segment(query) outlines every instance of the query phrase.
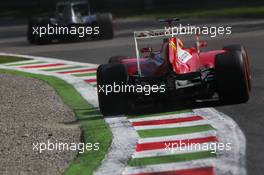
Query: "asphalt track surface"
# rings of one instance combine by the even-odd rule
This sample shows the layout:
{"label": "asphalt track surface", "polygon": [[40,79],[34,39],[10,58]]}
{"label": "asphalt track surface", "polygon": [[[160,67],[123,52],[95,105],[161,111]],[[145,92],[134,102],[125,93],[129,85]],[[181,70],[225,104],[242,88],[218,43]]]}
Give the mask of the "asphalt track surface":
{"label": "asphalt track surface", "polygon": [[[227,106],[217,107],[217,109],[233,118],[241,128],[245,135],[247,140],[247,169],[249,175],[258,174],[262,174],[264,171],[263,163],[264,153],[262,149],[264,145],[264,119],[262,119],[262,115],[264,103],[264,93],[263,89],[264,83],[264,69],[263,71],[264,60],[262,51],[264,38],[263,23],[255,23],[247,22],[250,20],[238,19],[227,20],[222,18],[220,22],[218,19],[218,25],[239,22],[239,25],[235,25],[232,30],[232,35],[228,36],[213,38],[208,38],[208,49],[214,49],[221,48],[226,45],[237,43],[244,45],[248,51],[250,59],[253,87],[250,101],[246,104]],[[150,28],[160,28],[161,25],[149,20],[145,21],[120,21],[116,23],[116,36],[114,40],[82,42],[77,43],[63,43],[41,46],[37,46],[28,44],[24,35],[26,30],[26,26],[22,24],[18,25],[11,25],[5,24],[0,27],[0,52],[4,52],[21,54],[25,54],[37,56],[45,56],[68,60],[99,64],[102,63],[106,63],[109,57],[116,55],[135,56],[132,31]],[[202,21],[203,24],[210,23],[216,20],[213,19]],[[182,22],[185,23],[196,24],[200,20],[193,20],[195,21]]]}

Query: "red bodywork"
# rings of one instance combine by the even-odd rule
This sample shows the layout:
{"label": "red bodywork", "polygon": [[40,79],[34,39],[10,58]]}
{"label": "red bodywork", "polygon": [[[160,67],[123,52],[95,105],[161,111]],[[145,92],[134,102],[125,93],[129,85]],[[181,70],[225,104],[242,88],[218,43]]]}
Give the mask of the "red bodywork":
{"label": "red bodywork", "polygon": [[[183,74],[187,73],[196,72],[204,68],[214,68],[215,55],[225,52],[225,50],[219,50],[207,51],[198,53],[196,48],[193,47],[189,48],[182,48],[182,50],[184,50],[191,54],[191,58],[185,63],[181,63],[178,58],[177,55],[177,49],[176,49],[169,43],[174,43],[175,46],[176,44],[176,38],[169,38],[168,41],[164,42],[163,45],[164,52],[165,52],[163,56],[166,60],[164,61],[165,63],[159,66],[156,65],[154,60],[150,58],[140,58],[140,65],[142,73],[151,76],[157,76],[162,75],[169,66],[169,64],[172,65],[173,71],[177,74]],[[133,75],[137,74],[138,70],[137,65],[137,59],[135,58],[126,58],[128,59],[124,59],[120,62],[125,65],[126,65],[128,72],[129,75]]]}

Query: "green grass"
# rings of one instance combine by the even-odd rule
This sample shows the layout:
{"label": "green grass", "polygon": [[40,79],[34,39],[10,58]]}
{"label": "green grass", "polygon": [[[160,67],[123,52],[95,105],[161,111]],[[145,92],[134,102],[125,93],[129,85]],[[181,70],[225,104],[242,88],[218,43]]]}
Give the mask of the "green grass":
{"label": "green grass", "polygon": [[[100,166],[101,162],[107,153],[112,141],[112,134],[108,126],[105,122],[102,116],[99,111],[88,103],[86,101],[71,85],[60,79],[56,78],[52,76],[47,76],[35,74],[21,72],[17,71],[7,70],[0,69],[0,73],[16,75],[35,78],[43,81],[53,87],[64,102],[67,105],[73,110],[75,114],[79,125],[82,131],[82,136],[81,141],[85,143],[96,143],[96,142],[100,143],[100,147],[99,151],[87,151],[83,154],[79,154],[77,157],[66,170],[64,174],[67,175],[88,175],[92,174],[95,169]],[[0,60],[3,58],[1,56]]]}
{"label": "green grass", "polygon": [[153,129],[143,130],[139,130],[138,133],[141,138],[155,137],[168,136],[173,135],[186,134],[190,133],[206,131],[210,130],[214,130],[214,128],[210,125],[197,125],[197,126],[179,127],[175,128],[171,128]]}
{"label": "green grass", "polygon": [[71,67],[57,68],[53,68],[43,70],[45,71],[61,71],[64,70],[62,71],[72,69],[83,68],[83,66],[69,66]]}
{"label": "green grass", "polygon": [[9,64],[5,66],[11,66],[9,67],[16,66],[27,66],[35,64],[37,64],[46,63],[43,61],[33,61],[35,62],[25,63],[19,63],[13,62],[15,63],[9,63],[11,64],[7,63]]}
{"label": "green grass", "polygon": [[88,73],[78,74],[73,75],[79,77],[88,76],[95,76],[96,74],[96,72],[92,73]]}
{"label": "green grass", "polygon": [[149,165],[160,164],[176,162],[188,161],[207,158],[214,157],[216,157],[216,154],[209,151],[202,151],[204,152],[200,152],[190,153],[180,154],[165,156],[151,157],[143,158],[139,158],[131,159],[128,164],[131,166],[145,166]]}
{"label": "green grass", "polygon": [[10,56],[0,56],[0,64],[8,63],[20,61],[29,60],[31,59],[29,59],[16,57]]}

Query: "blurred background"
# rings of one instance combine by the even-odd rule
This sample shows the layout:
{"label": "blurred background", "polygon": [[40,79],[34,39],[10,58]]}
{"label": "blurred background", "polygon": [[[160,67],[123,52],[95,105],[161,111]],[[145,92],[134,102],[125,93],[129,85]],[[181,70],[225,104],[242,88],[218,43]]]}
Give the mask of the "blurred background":
{"label": "blurred background", "polygon": [[[247,16],[260,17],[264,16],[264,0],[215,0],[217,1],[205,0],[198,1],[196,0],[187,0],[189,1],[181,0],[134,0],[130,1],[120,0],[90,0],[92,12],[100,12],[104,11],[111,12],[117,17],[136,17],[140,15],[144,15],[147,17],[159,17],[168,16],[172,14],[177,14],[180,16],[210,16],[214,15],[221,16],[233,16],[234,14],[242,17]],[[1,2],[0,9],[0,17],[17,17],[21,18],[36,15],[52,14],[55,8],[55,5],[58,0],[10,0],[6,1],[6,0]]]}

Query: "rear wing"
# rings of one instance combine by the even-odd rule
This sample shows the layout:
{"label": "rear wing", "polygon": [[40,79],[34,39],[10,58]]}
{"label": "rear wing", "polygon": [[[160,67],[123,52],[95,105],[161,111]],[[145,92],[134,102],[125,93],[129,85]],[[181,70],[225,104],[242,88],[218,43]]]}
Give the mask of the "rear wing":
{"label": "rear wing", "polygon": [[138,58],[140,57],[139,52],[138,44],[138,40],[148,39],[161,38],[163,38],[161,39],[173,37],[176,35],[171,32],[170,28],[166,29],[166,28],[162,29],[149,30],[141,31],[135,31],[134,33],[134,37],[136,52],[136,57]]}
{"label": "rear wing", "polygon": [[139,58],[140,60],[140,54],[138,46],[138,40],[148,39],[161,38],[161,39],[173,37],[176,35],[174,33],[173,35],[170,29],[171,28],[166,28],[162,29],[149,30],[141,31],[135,31],[134,34],[134,39],[136,52],[137,64],[138,72],[141,77],[141,72],[140,63]]}
{"label": "rear wing", "polygon": [[[178,31],[175,31],[175,28],[171,27],[166,27],[162,29],[149,30],[141,31],[135,31],[134,34],[134,39],[136,51],[136,57],[138,58],[140,57],[138,45],[138,40],[148,39],[161,38],[161,39],[172,38],[178,35]],[[195,33],[196,39],[196,43],[198,47],[199,44],[199,38],[200,34],[199,33]],[[199,47],[196,48],[199,50]],[[189,26],[187,27],[191,27],[193,26]],[[188,28],[187,30],[189,30]]]}

